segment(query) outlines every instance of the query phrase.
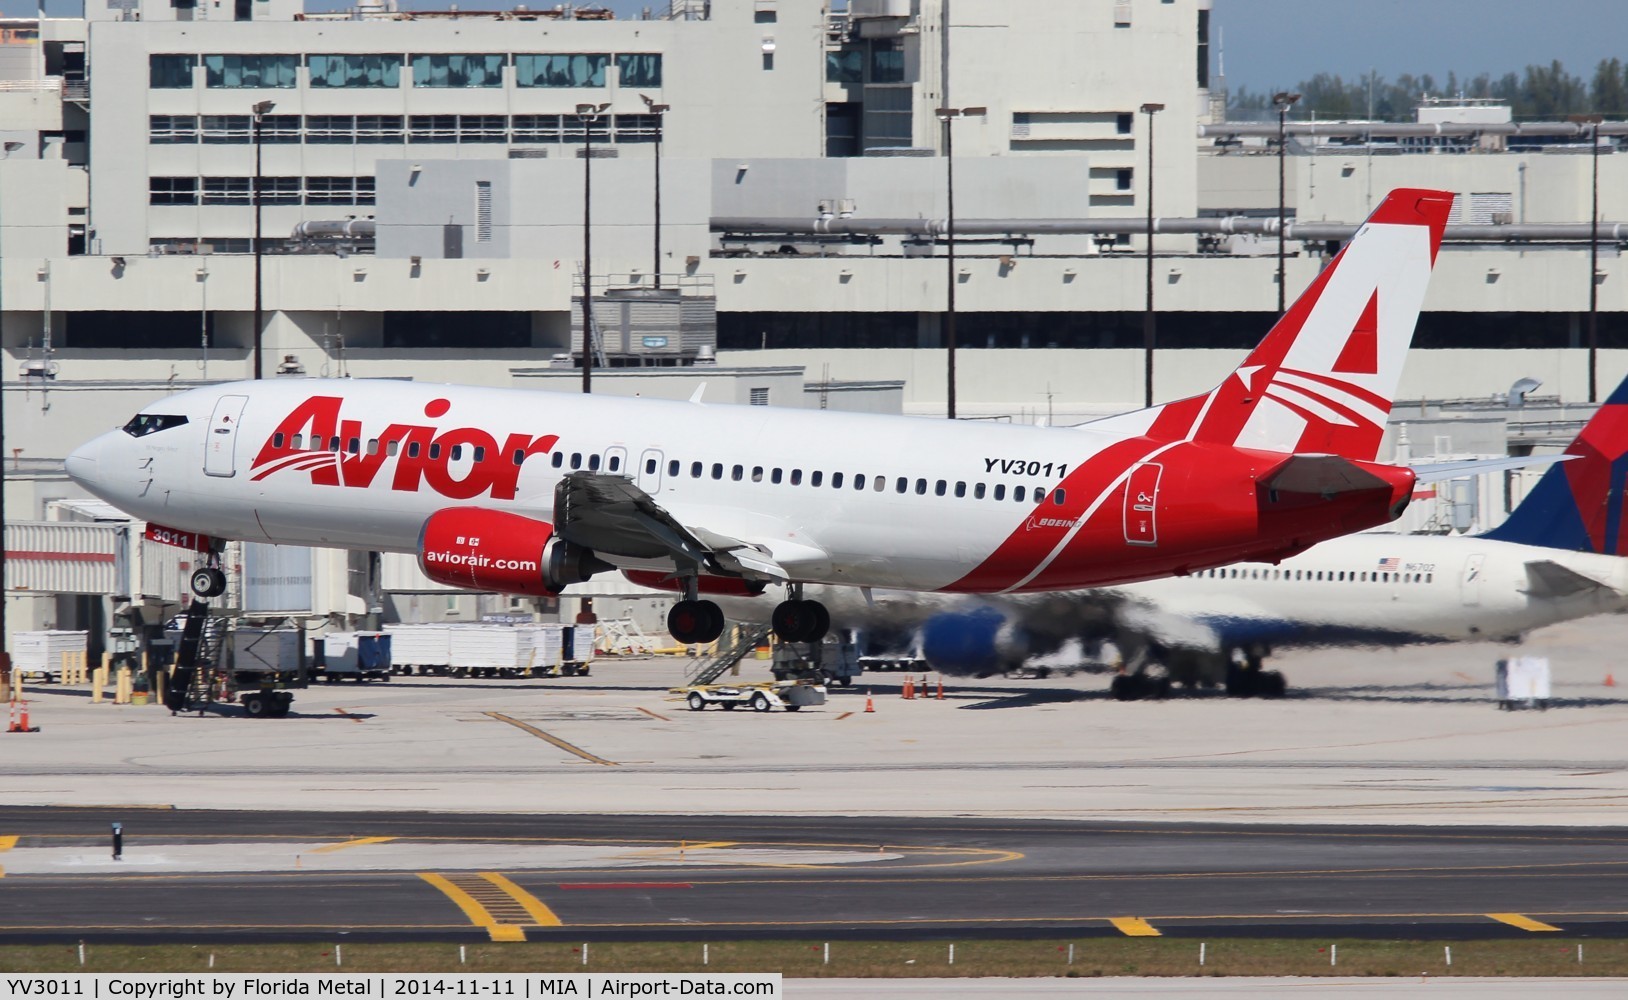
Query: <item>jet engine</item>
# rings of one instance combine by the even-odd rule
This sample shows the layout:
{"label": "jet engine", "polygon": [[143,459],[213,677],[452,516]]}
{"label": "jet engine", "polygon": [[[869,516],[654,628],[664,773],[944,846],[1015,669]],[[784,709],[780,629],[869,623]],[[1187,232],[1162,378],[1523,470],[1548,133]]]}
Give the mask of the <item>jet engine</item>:
{"label": "jet engine", "polygon": [[551,523],[507,512],[475,507],[459,507],[440,510],[428,517],[420,533],[419,566],[428,578],[453,587],[534,596],[552,596],[569,584],[583,582],[595,574],[614,568],[587,549],[556,538]]}
{"label": "jet engine", "polygon": [[921,628],[921,650],[923,658],[937,671],[950,675],[983,677],[994,675],[1021,665],[1030,652],[1030,640],[1023,628],[995,607],[980,607],[967,611],[940,612],[927,619]]}

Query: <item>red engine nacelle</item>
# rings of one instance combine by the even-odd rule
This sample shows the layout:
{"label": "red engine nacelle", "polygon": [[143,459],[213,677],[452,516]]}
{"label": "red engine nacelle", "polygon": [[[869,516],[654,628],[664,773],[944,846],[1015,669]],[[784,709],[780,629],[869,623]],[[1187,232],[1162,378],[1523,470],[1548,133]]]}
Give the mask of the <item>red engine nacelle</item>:
{"label": "red engine nacelle", "polygon": [[438,511],[425,521],[419,541],[419,565],[426,576],[437,582],[461,588],[534,596],[554,596],[565,585],[584,581],[597,572],[612,568],[588,551],[555,538],[552,524],[517,514],[477,507],[458,507]]}
{"label": "red engine nacelle", "polygon": [[[767,585],[759,581],[748,581],[743,579],[702,575],[698,577],[698,593],[705,595],[737,597],[756,597],[764,592]],[[682,593],[684,589],[682,582],[668,574],[658,571],[625,569],[621,572],[631,582],[637,585],[660,590]]]}

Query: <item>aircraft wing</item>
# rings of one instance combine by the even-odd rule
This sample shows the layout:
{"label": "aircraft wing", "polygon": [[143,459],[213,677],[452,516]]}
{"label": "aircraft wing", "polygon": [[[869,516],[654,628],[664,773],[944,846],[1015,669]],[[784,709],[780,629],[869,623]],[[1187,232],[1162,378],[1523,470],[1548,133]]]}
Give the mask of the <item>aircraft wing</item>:
{"label": "aircraft wing", "polygon": [[1530,560],[1525,565],[1528,581],[1525,592],[1534,596],[1557,599],[1576,595],[1593,590],[1608,593],[1614,593],[1611,587],[1551,560]]}
{"label": "aircraft wing", "polygon": [[555,532],[564,539],[602,553],[633,558],[672,558],[681,565],[689,564],[715,575],[736,576],[754,580],[786,580],[789,574],[764,547],[701,527],[682,524],[626,476],[580,471],[565,475],[555,489]]}
{"label": "aircraft wing", "polygon": [[1579,456],[1565,454],[1538,456],[1511,456],[1506,458],[1479,460],[1467,460],[1412,466],[1418,483],[1436,482],[1471,475],[1503,470],[1549,466],[1558,462],[1571,460]]}

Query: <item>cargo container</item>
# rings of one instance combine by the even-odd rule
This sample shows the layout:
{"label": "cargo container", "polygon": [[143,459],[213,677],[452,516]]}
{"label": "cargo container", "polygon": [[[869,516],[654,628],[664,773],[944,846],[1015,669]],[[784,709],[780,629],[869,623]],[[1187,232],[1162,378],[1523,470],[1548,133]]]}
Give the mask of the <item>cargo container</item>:
{"label": "cargo container", "polygon": [[87,648],[87,631],[48,630],[16,633],[11,640],[12,672],[20,680],[61,681],[62,654],[84,654]]}

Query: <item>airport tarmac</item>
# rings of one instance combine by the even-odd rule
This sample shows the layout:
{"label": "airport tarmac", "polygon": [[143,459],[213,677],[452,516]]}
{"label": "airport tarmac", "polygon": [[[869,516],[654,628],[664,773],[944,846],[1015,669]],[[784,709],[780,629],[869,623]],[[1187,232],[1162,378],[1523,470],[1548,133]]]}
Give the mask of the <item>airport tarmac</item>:
{"label": "airport tarmac", "polygon": [[[714,940],[819,936],[826,940],[1127,937],[1476,940],[1545,937],[1619,937],[1628,932],[1628,831],[1500,827],[1458,828],[1140,824],[969,818],[554,816],[455,814],[14,808],[0,806],[0,941],[373,941]],[[112,858],[109,823],[122,822],[121,857]]]}
{"label": "airport tarmac", "polygon": [[[945,678],[945,699],[901,700],[898,674],[871,675],[802,713],[692,712],[665,689],[682,681],[688,660],[599,660],[590,677],[552,680],[398,679],[391,683],[317,685],[299,693],[290,718],[248,719],[238,713],[175,717],[159,706],[92,705],[85,687],[31,686],[28,695],[38,734],[4,735],[3,800],[12,805],[106,804],[130,807],[707,815],[955,816],[1248,823],[1603,826],[1619,824],[1628,793],[1628,669],[1617,664],[1628,643],[1628,616],[1604,616],[1542,630],[1521,647],[1472,644],[1375,651],[1325,650],[1287,653],[1271,664],[1288,675],[1292,696],[1279,702],[1181,696],[1164,702],[1114,703],[1100,674],[1030,680]],[[1550,655],[1555,677],[1553,708],[1499,712],[1492,701],[1493,662],[1516,651]],[[766,675],[764,664],[746,661],[743,677]]]}

